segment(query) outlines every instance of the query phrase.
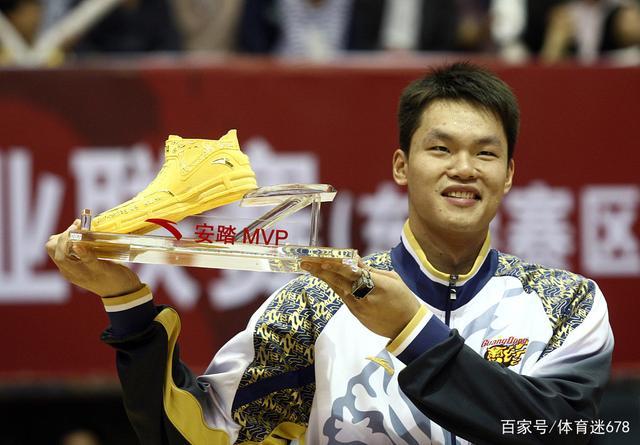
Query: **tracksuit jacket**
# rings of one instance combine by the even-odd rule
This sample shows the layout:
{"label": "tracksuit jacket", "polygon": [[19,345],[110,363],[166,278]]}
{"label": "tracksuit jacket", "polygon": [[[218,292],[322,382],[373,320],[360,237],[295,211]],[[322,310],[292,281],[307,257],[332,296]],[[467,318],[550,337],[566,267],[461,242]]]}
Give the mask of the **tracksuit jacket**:
{"label": "tracksuit jacket", "polygon": [[[102,339],[117,350],[117,366],[127,414],[142,444],[397,444],[586,444],[590,435],[575,433],[575,423],[597,420],[599,398],[609,375],[613,338],[604,297],[595,282],[572,273],[526,263],[516,257],[490,249],[488,237],[470,273],[461,276],[443,274],[430,265],[406,223],[398,246],[388,251],[372,255],[365,260],[373,268],[396,271],[422,304],[417,314],[395,340],[381,337],[364,327],[325,283],[309,275],[301,275],[272,294],[252,316],[246,328],[223,346],[202,375],[196,377],[180,359],[177,341],[181,322],[174,308],[155,306],[148,288],[120,297],[102,299],[112,322]],[[574,422],[574,432],[559,434],[558,421]]]}

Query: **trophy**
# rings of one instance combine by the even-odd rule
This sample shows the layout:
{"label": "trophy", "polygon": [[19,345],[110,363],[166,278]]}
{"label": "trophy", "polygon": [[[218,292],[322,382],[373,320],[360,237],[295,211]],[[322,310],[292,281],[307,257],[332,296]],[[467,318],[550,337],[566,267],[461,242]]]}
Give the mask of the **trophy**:
{"label": "trophy", "polygon": [[[166,236],[126,234],[91,231],[91,210],[85,209],[81,216],[81,230],[70,232],[70,240],[93,250],[99,259],[134,263],[167,264],[196,267],[254,271],[307,273],[300,268],[301,261],[327,260],[336,261],[355,266],[358,260],[358,252],[353,249],[324,247],[317,246],[321,203],[334,201],[337,191],[329,184],[282,184],[280,185],[257,188],[245,194],[240,202],[240,207],[272,206],[272,208],[239,230],[230,231],[224,238],[225,242],[182,237],[176,234],[172,237]],[[309,242],[300,244],[284,242],[279,231],[272,232],[268,242],[259,243],[259,236],[279,222],[310,205]],[[151,222],[162,224],[164,220],[146,219]]]}

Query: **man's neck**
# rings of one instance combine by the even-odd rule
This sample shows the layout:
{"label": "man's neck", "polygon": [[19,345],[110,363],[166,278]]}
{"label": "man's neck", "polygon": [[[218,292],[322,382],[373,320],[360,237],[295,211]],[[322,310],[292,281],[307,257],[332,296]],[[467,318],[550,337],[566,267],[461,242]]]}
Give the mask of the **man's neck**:
{"label": "man's neck", "polygon": [[446,274],[452,274],[463,275],[470,272],[482,248],[487,236],[487,231],[471,234],[449,233],[445,234],[435,233],[419,227],[414,227],[410,220],[410,228],[416,240],[420,246],[430,264],[439,271]]}

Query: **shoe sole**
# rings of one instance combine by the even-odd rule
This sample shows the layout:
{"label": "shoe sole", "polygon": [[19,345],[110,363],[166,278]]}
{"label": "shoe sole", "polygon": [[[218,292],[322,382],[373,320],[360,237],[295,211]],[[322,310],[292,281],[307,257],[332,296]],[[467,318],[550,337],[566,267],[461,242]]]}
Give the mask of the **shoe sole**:
{"label": "shoe sole", "polygon": [[142,235],[157,229],[158,226],[152,223],[145,222],[146,219],[153,218],[166,219],[177,222],[183,219],[241,199],[246,193],[257,188],[257,184],[254,175],[248,175],[244,173],[232,172],[219,176],[213,181],[200,185],[191,192],[176,196],[168,200],[162,201],[145,209],[144,214],[122,223],[114,222],[103,224],[102,232],[126,233]]}

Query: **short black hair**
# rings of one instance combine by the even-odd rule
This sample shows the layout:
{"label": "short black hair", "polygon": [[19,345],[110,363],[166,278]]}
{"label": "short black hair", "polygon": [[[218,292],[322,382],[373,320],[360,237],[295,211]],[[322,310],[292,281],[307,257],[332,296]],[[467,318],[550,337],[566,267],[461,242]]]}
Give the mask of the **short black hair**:
{"label": "short black hair", "polygon": [[438,100],[447,100],[467,102],[490,112],[500,119],[505,132],[508,146],[508,160],[513,158],[519,128],[520,112],[516,97],[508,85],[494,74],[486,69],[468,62],[457,62],[449,65],[434,68],[425,76],[410,83],[401,94],[398,110],[399,140],[401,148],[408,156],[412,137],[419,125],[423,112],[431,102]]}

